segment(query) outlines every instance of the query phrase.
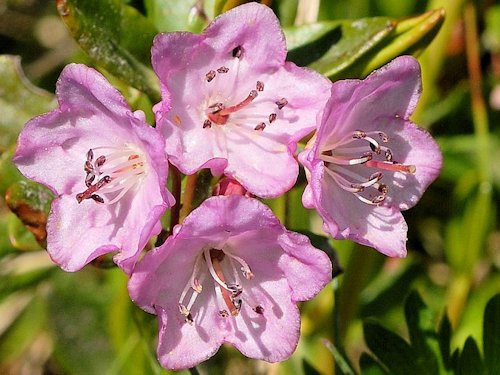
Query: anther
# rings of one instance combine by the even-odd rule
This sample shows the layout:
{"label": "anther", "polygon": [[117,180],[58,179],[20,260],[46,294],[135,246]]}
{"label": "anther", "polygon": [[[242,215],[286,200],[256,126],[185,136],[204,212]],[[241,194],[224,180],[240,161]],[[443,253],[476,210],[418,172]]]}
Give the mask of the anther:
{"label": "anther", "polygon": [[217,69],[218,74],[219,73],[227,73],[229,70],[230,69],[224,66],[223,66]]}
{"label": "anther", "polygon": [[209,106],[208,108],[213,110],[212,113],[214,113],[214,114],[221,111],[224,107],[223,103],[219,103],[221,102],[217,103],[216,103]]}
{"label": "anther", "polygon": [[362,139],[366,137],[366,133],[364,131],[356,130],[355,132],[354,130],[353,137],[355,139]]}
{"label": "anther", "polygon": [[85,163],[84,167],[84,171],[88,173],[93,173],[94,169],[94,167],[91,162],[87,160]]}
{"label": "anther", "polygon": [[90,162],[93,160],[93,153],[92,149],[88,149],[90,150],[87,153],[87,161]]}
{"label": "anther", "polygon": [[232,56],[236,58],[241,58],[242,54],[243,53],[242,48],[241,46],[239,46],[235,47],[232,51]]}
{"label": "anther", "polygon": [[260,81],[257,81],[256,86],[257,91],[262,92],[264,89],[264,83]]}
{"label": "anther", "polygon": [[106,157],[103,155],[102,155],[98,157],[95,162],[97,167],[101,167],[105,162],[106,161]]}
{"label": "anther", "polygon": [[375,197],[370,201],[374,204],[379,204],[383,202],[385,200],[386,196],[387,195],[379,195]]}
{"label": "anther", "polygon": [[214,70],[210,70],[206,75],[207,82],[211,82],[215,77],[216,76],[216,72]]}
{"label": "anther", "polygon": [[383,132],[379,132],[379,136],[381,139],[383,143],[387,143],[389,141],[389,137]]}
{"label": "anther", "polygon": [[386,195],[388,192],[389,191],[388,186],[384,184],[380,184],[378,188],[378,191],[383,194]]}
{"label": "anther", "polygon": [[264,311],[264,308],[262,306],[258,305],[253,308],[253,309],[257,314],[262,315],[263,315]]}
{"label": "anther", "polygon": [[218,312],[220,317],[225,318],[229,317],[229,314],[227,310],[221,310]]}
{"label": "anther", "polygon": [[276,119],[277,118],[277,114],[275,113],[271,113],[269,116],[269,123],[273,123]]}
{"label": "anther", "polygon": [[279,111],[280,110],[288,104],[288,102],[286,98],[282,98],[278,100],[274,103],[278,106]]}
{"label": "anther", "polygon": [[104,199],[100,196],[96,194],[92,194],[90,197],[90,199],[92,199],[97,202],[100,203],[104,203]]}
{"label": "anther", "polygon": [[192,325],[193,323],[193,319],[192,315],[187,307],[182,304],[179,304],[179,310],[182,316],[183,315],[184,317],[186,322]]}
{"label": "anther", "polygon": [[264,122],[259,123],[254,129],[254,130],[260,131],[263,131],[265,129],[266,125]]}
{"label": "anther", "polygon": [[211,128],[212,124],[212,122],[210,120],[206,119],[203,124],[203,126],[204,130],[206,128]]}
{"label": "anther", "polygon": [[89,187],[90,187],[95,178],[95,174],[91,173],[89,173],[86,175],[85,182],[86,186]]}

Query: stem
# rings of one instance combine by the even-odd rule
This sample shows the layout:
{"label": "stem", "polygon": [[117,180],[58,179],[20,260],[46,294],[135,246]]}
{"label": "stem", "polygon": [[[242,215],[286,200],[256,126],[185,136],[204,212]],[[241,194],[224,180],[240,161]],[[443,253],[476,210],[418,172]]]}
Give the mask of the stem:
{"label": "stem", "polygon": [[189,368],[189,370],[190,374],[195,375],[200,375],[200,373],[197,368],[196,366],[192,368]]}
{"label": "stem", "polygon": [[187,180],[184,192],[184,197],[180,211],[180,221],[182,221],[191,211],[197,179],[197,173],[187,176]]}
{"label": "stem", "polygon": [[163,228],[159,234],[155,243],[155,248],[163,244],[170,233],[172,233],[174,226],[179,223],[179,213],[181,205],[181,176],[179,170],[173,165],[169,164],[170,170],[170,176],[172,179],[172,193],[175,199],[175,205],[171,208],[169,230]]}
{"label": "stem", "polygon": [[181,206],[181,178],[179,170],[175,166],[171,165],[172,189],[172,193],[176,201],[174,206],[171,210],[170,225],[170,233],[172,233],[174,226],[179,223],[179,218]]}

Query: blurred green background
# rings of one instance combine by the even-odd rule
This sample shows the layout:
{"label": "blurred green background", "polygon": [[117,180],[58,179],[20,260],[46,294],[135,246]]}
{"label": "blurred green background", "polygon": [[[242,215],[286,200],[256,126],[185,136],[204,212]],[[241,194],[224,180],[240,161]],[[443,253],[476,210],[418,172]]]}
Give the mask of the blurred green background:
{"label": "blurred green background", "polygon": [[[419,204],[404,214],[409,226],[408,257],[404,259],[389,259],[373,250],[347,241],[332,241],[343,273],[315,299],[302,305],[302,337],[296,353],[285,363],[272,364],[246,359],[232,348],[223,347],[216,356],[199,368],[200,372],[214,374],[324,374],[358,372],[361,353],[368,351],[363,331],[363,322],[375,322],[406,339],[412,335],[405,320],[404,301],[411,291],[417,291],[428,308],[424,310],[428,327],[439,327],[446,312],[451,324],[451,352],[457,349],[462,353],[467,337],[472,336],[483,356],[483,313],[487,301],[500,291],[500,234],[497,223],[500,180],[500,137],[500,6],[494,1],[434,0],[427,1],[397,0],[278,0],[269,2],[291,34],[294,27],[313,22],[384,16],[402,21],[432,9],[445,8],[446,18],[437,36],[425,50],[415,49],[423,70],[423,96],[413,120],[430,131],[437,139],[445,156],[442,175],[428,190]],[[42,249],[44,216],[51,198],[46,191],[21,180],[10,162],[16,137],[21,127],[29,118],[54,108],[53,92],[60,70],[69,62],[95,63],[96,57],[91,58],[79,48],[57,11],[64,13],[64,1],[20,0],[0,0],[0,54],[21,56],[0,58],[0,374],[165,374],[155,360],[156,320],[130,303],[126,289],[126,277],[118,270],[89,265],[82,272],[67,274],[55,267]],[[193,20],[192,5],[212,9],[234,6],[239,1],[198,1],[112,0],[116,6],[129,5],[161,31],[188,29],[195,31],[202,29],[204,17],[212,18],[211,10]],[[291,230],[310,230],[322,235],[320,218],[299,206],[303,183],[282,199],[268,203]],[[150,102],[144,95],[126,85],[127,77],[112,78],[113,68],[101,61],[109,76],[134,107],[148,109]],[[6,201],[22,217],[26,201],[40,216],[23,215],[39,242],[7,206]],[[347,69],[342,76],[359,75],[360,70]]]}

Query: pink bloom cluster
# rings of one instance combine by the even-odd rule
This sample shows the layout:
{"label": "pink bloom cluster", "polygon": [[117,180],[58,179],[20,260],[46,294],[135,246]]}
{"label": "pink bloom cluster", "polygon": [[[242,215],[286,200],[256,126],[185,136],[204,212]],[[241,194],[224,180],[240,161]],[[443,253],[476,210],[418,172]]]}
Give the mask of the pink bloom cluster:
{"label": "pink bloom cluster", "polygon": [[[155,106],[156,128],[148,125],[142,112],[132,112],[122,96],[95,70],[75,63],[65,68],[57,84],[58,109],[29,121],[20,135],[14,161],[24,175],[49,187],[55,195],[47,226],[47,249],[53,261],[67,271],[77,271],[100,255],[112,252],[117,265],[130,275],[129,292],[133,301],[146,311],[158,315],[160,326],[158,357],[164,368],[175,369],[189,368],[211,357],[223,343],[230,343],[247,356],[273,362],[287,359],[294,351],[299,340],[300,318],[297,302],[311,299],[331,280],[332,266],[326,254],[312,246],[307,236],[288,231],[265,205],[254,197],[277,198],[295,185],[298,174],[297,143],[312,132],[317,131],[298,159],[306,169],[308,184],[302,199],[305,206],[316,209],[324,221],[324,229],[335,238],[347,238],[374,247],[388,256],[405,256],[407,226],[400,212],[413,206],[441,169],[441,154],[433,139],[409,120],[421,92],[419,63],[410,56],[399,57],[364,80],[348,80],[332,83],[319,74],[286,61],[286,43],[277,18],[267,6],[249,2],[216,18],[201,34],[178,32],[157,35],[152,50],[152,64],[161,84],[162,100]],[[165,242],[140,258],[150,239],[161,232],[161,216],[176,203],[166,188],[169,162],[186,175],[208,167],[214,176],[222,176],[213,196],[205,201],[174,228]]]}

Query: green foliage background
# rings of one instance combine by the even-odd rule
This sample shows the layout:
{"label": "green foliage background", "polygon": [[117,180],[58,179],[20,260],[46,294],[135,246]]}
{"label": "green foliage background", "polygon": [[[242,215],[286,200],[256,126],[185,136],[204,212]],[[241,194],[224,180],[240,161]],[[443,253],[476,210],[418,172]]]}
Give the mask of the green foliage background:
{"label": "green foliage background", "polygon": [[[215,357],[198,367],[201,373],[252,374],[386,374],[500,374],[500,297],[492,298],[500,292],[500,234],[498,228],[498,199],[500,172],[495,156],[500,156],[500,6],[493,1],[425,0],[279,0],[269,1],[284,26],[290,52],[289,58],[301,65],[308,65],[334,80],[351,77],[359,79],[399,54],[414,53],[422,64],[424,93],[413,119],[435,135],[445,156],[442,176],[430,187],[419,204],[404,214],[410,227],[407,259],[389,259],[375,251],[347,241],[326,241],[319,217],[301,206],[302,183],[281,199],[267,202],[289,229],[309,233],[318,246],[335,249],[342,272],[315,300],[302,304],[302,337],[296,353],[285,363],[272,364],[246,359],[231,347],[223,347]],[[119,88],[134,108],[144,109],[152,123],[151,103],[158,101],[158,84],[150,69],[149,54],[151,40],[158,31],[187,30],[198,33],[209,18],[243,1],[107,0],[1,0],[0,9],[0,207],[0,374],[164,374],[155,359],[156,320],[130,303],[126,289],[126,277],[117,269],[104,269],[105,261],[70,275],[54,267],[44,250],[44,222],[52,197],[47,190],[22,178],[10,162],[18,133],[27,119],[56,107],[53,91],[56,79],[65,64],[78,61],[97,67]]]}

